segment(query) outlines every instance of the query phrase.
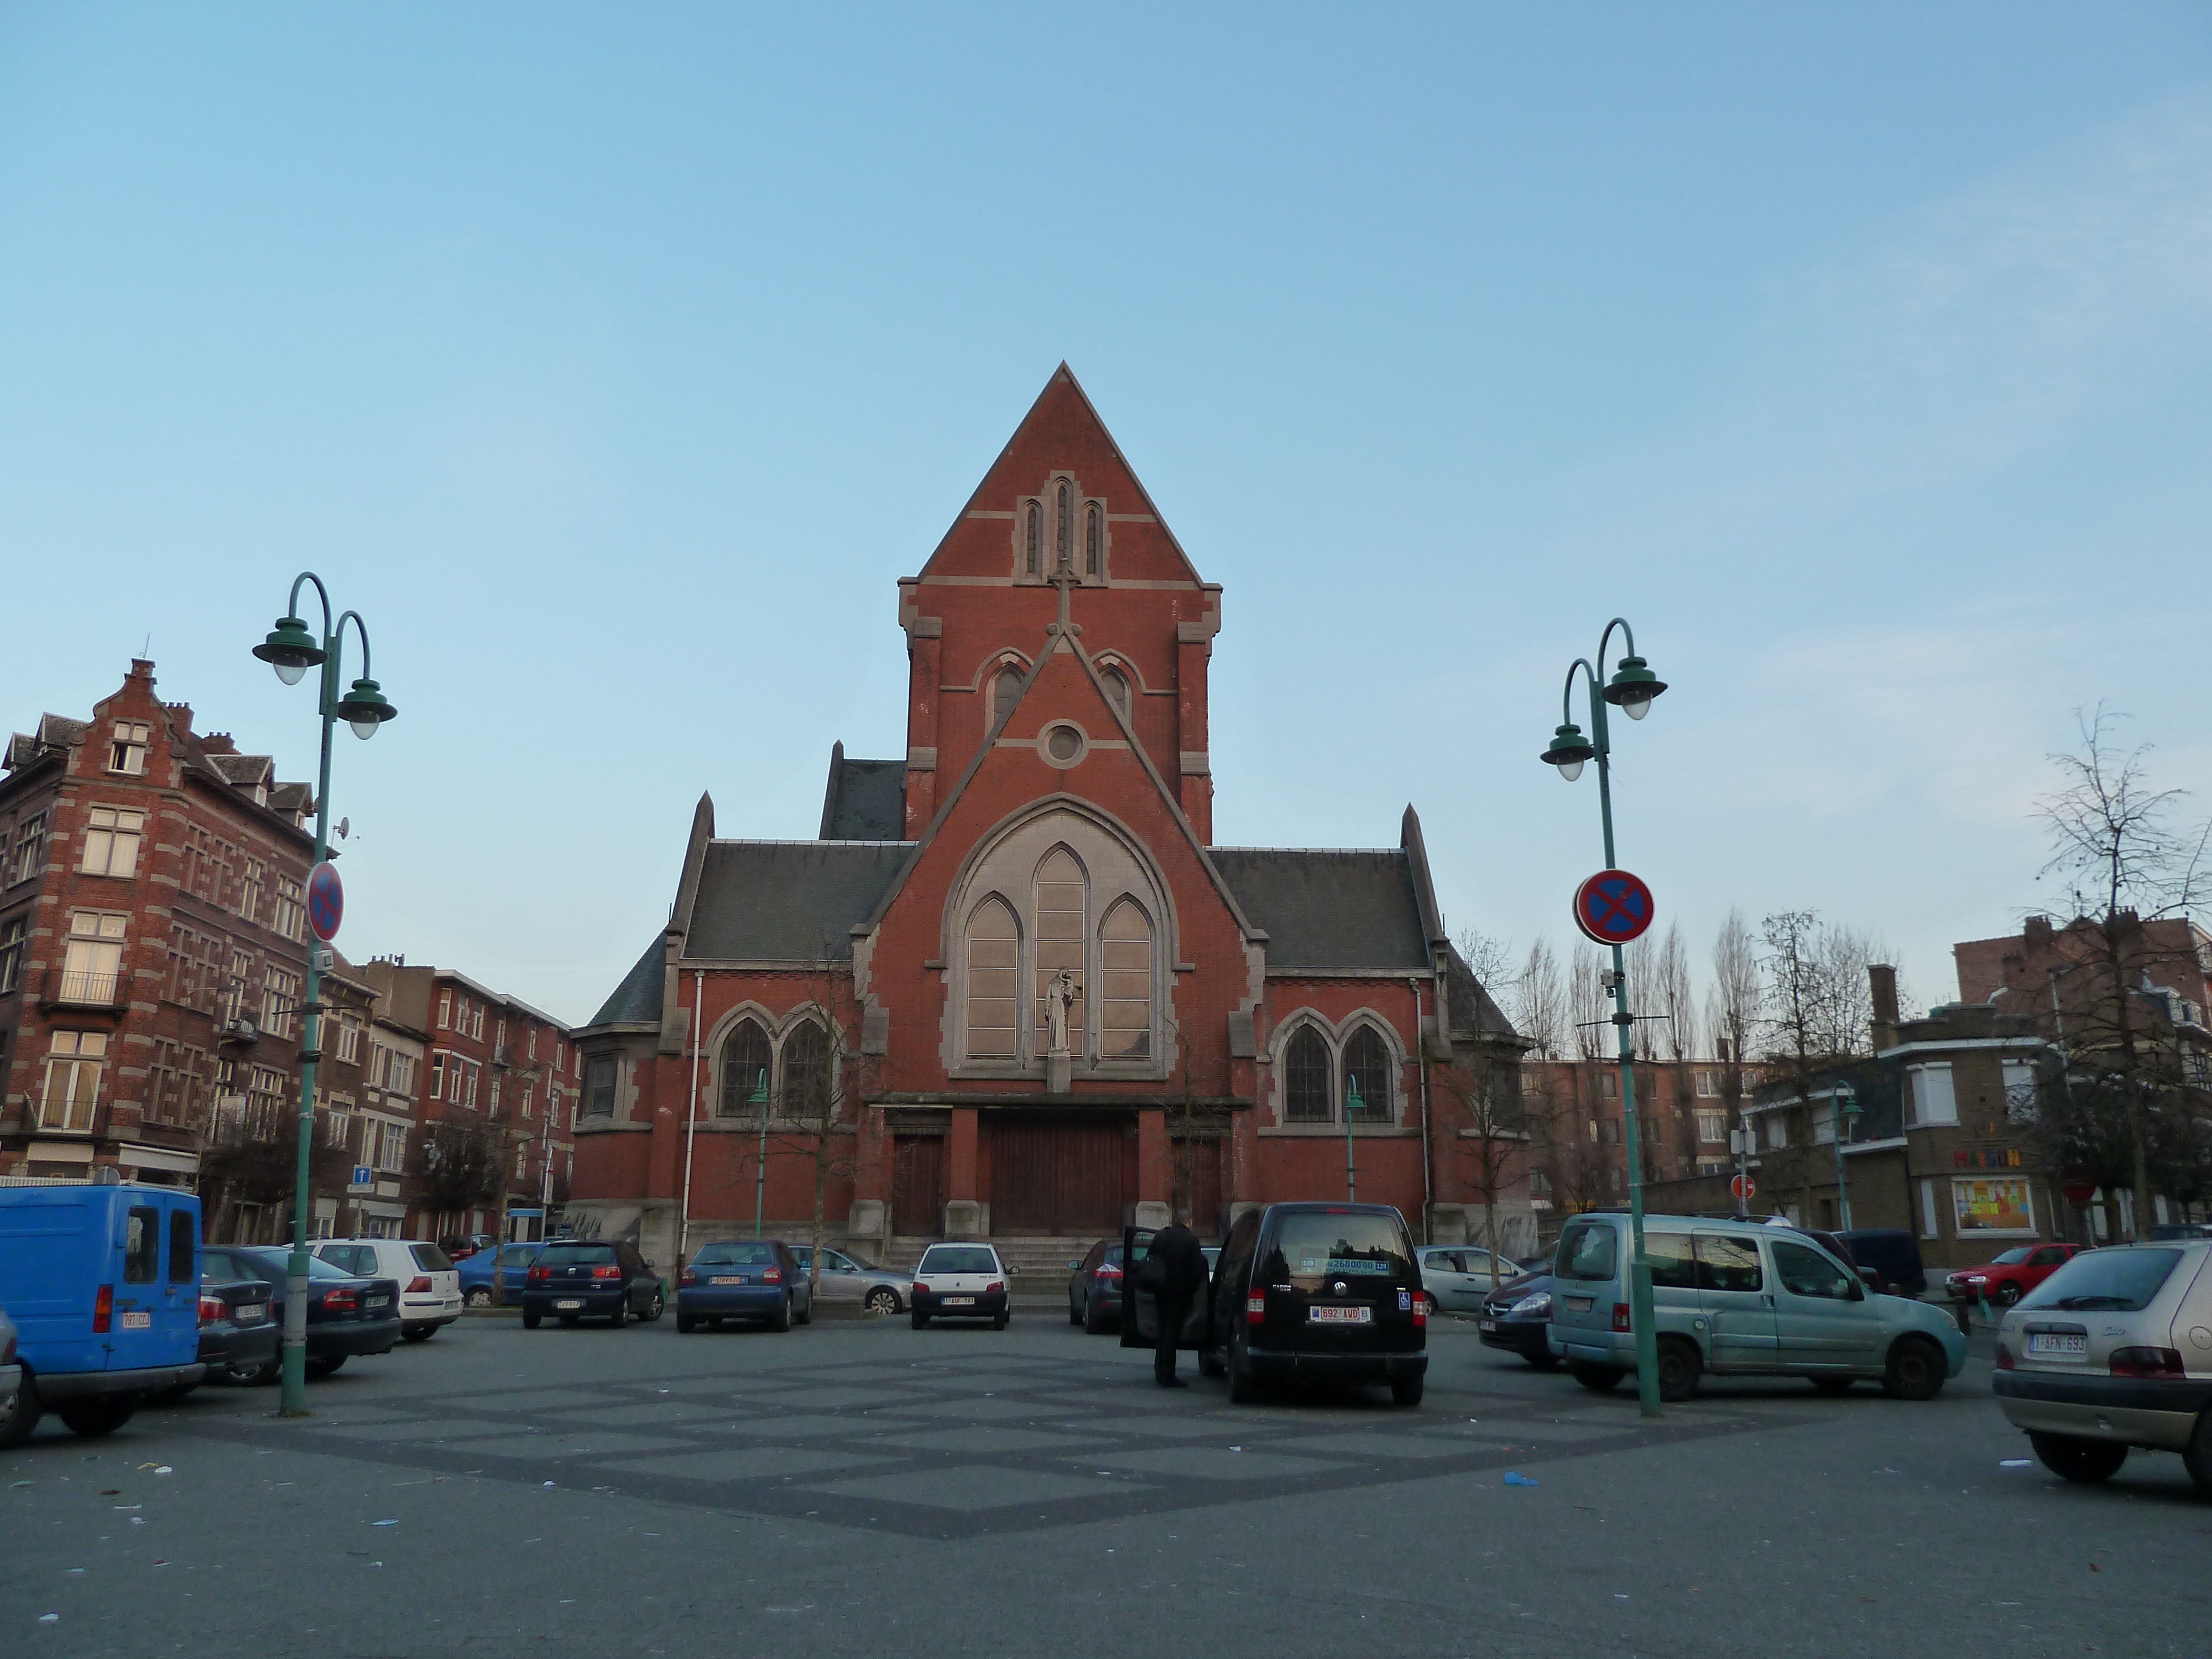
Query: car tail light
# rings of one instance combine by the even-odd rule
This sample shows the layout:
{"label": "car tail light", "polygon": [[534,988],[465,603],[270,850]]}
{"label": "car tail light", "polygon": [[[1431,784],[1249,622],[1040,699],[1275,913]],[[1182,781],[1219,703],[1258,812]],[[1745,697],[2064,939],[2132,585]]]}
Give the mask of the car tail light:
{"label": "car tail light", "polygon": [[1245,1306],[1245,1312],[1248,1324],[1263,1324],[1266,1317],[1266,1304],[1264,1293],[1255,1293],[1248,1296]]}
{"label": "car tail light", "polygon": [[1101,1281],[1119,1281],[1123,1276],[1121,1268],[1113,1264],[1106,1264],[1100,1267],[1096,1273],[1097,1279]]}
{"label": "car tail light", "polygon": [[541,1266],[532,1266],[528,1270],[526,1277],[530,1280],[535,1281],[546,1279],[550,1274],[550,1269]]}
{"label": "car tail light", "polygon": [[112,1285],[102,1285],[98,1289],[94,1316],[93,1330],[94,1334],[106,1334],[111,1330],[114,1293]]}
{"label": "car tail light", "polygon": [[781,1284],[782,1278],[781,1270],[778,1267],[769,1267],[763,1271],[761,1277],[761,1282],[764,1284]]}
{"label": "car tail light", "polygon": [[204,1326],[222,1322],[228,1316],[228,1306],[221,1297],[204,1294],[198,1297],[198,1322]]}
{"label": "car tail light", "polygon": [[358,1310],[357,1292],[350,1289],[334,1289],[324,1294],[321,1303],[325,1312],[353,1312]]}
{"label": "car tail light", "polygon": [[411,1280],[406,1287],[407,1294],[422,1294],[430,1292],[433,1288],[431,1281],[428,1276],[418,1276]]}
{"label": "car tail light", "polygon": [[2016,1362],[2008,1347],[2001,1341],[1996,1347],[1995,1363],[1996,1369],[2002,1370],[2016,1370]]}
{"label": "car tail light", "polygon": [[1625,1302],[1613,1304],[1611,1328],[1616,1332],[1628,1332],[1632,1329],[1630,1304]]}
{"label": "car tail light", "polygon": [[696,1285],[696,1275],[694,1270],[686,1267],[679,1273],[678,1279],[679,1286],[692,1286]]}
{"label": "car tail light", "polygon": [[1415,1296],[1413,1301],[1413,1322],[1417,1328],[1425,1328],[1428,1322],[1429,1297],[1425,1292]]}
{"label": "car tail light", "polygon": [[914,1281],[910,1288],[910,1293],[916,1297],[925,1296],[931,1293],[930,1287],[926,1282],[918,1279]]}
{"label": "car tail light", "polygon": [[622,1268],[617,1265],[602,1265],[592,1267],[592,1276],[595,1280],[611,1279],[619,1279],[622,1276]]}
{"label": "car tail light", "polygon": [[2130,1346],[2114,1350],[2110,1358],[2110,1374],[2115,1376],[2139,1378],[2183,1377],[2185,1374],[2181,1355],[2174,1349],[2152,1346]]}
{"label": "car tail light", "polygon": [[1006,1288],[1003,1280],[994,1280],[987,1284],[985,1294],[1002,1292]]}

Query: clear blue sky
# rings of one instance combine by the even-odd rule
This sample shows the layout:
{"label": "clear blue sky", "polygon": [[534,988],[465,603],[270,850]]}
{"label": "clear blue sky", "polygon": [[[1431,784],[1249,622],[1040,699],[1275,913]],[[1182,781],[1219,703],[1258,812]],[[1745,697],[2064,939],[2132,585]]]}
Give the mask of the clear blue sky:
{"label": "clear blue sky", "polygon": [[1418,804],[1452,927],[1565,944],[1567,895],[1598,860],[1595,792],[1539,767],[1565,665],[1620,611],[1671,690],[1620,755],[1621,850],[1704,953],[1723,912],[1810,907],[1890,941],[1920,1002],[1951,995],[1948,944],[2005,930],[2039,899],[2040,836],[2026,816],[2081,703],[2130,710],[2164,781],[2212,793],[2204,628],[2212,592],[2212,11],[2200,5],[1152,8],[88,7],[0,6],[0,726],[87,709],[150,636],[163,694],[312,776],[313,710],[247,656],[305,565],[366,614],[398,721],[367,746],[342,735],[334,805],[354,823],[344,949],[452,963],[574,1020],[587,1017],[666,915],[691,802],[711,789],[726,836],[811,836],[829,750],[901,752],[904,665],[893,582],[916,569],[1057,362],[1071,362],[1200,568],[1228,590],[1212,672],[1218,836],[1232,844],[1387,846]]}

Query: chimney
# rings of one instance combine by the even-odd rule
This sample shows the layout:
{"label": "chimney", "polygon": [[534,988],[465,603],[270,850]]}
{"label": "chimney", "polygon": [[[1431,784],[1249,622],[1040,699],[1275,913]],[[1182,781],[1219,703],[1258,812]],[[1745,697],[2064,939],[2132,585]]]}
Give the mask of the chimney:
{"label": "chimney", "polygon": [[1899,1017],[1897,988],[1896,970],[1893,965],[1875,963],[1868,967],[1872,1012],[1869,1033],[1877,1053],[1898,1045]]}
{"label": "chimney", "polygon": [[155,665],[149,659],[133,659],[131,662],[129,678],[143,679],[151,684],[154,678],[153,671]]}
{"label": "chimney", "polygon": [[2027,950],[2033,953],[2046,952],[2053,947],[2053,924],[2049,915],[2035,915],[2026,918],[2023,939]]}

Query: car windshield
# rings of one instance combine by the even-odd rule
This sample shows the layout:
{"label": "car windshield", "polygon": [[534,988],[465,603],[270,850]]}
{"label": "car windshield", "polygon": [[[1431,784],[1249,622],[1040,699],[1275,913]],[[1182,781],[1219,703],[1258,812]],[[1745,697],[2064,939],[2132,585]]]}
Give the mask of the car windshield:
{"label": "car windshield", "polygon": [[1583,1222],[1570,1228],[1559,1242],[1556,1276],[1565,1279],[1610,1281],[1616,1274],[1618,1261],[1617,1236],[1613,1227],[1603,1222]]}
{"label": "car windshield", "polygon": [[737,1243],[726,1242],[708,1244],[701,1248],[694,1259],[695,1265],[777,1265],[776,1248],[772,1243],[750,1241]]}
{"label": "car windshield", "polygon": [[990,1247],[939,1245],[932,1247],[925,1255],[917,1271],[921,1273],[935,1273],[947,1274],[977,1273],[996,1273],[1000,1267]]}
{"label": "car windshield", "polygon": [[2015,1265],[2026,1262],[2031,1253],[2029,1249],[2023,1247],[2007,1250],[1999,1254],[1993,1258],[1990,1265],[1996,1266]]}
{"label": "car windshield", "polygon": [[540,1254],[537,1264],[550,1267],[598,1265],[613,1263],[617,1259],[615,1247],[611,1244],[565,1243],[550,1246]]}
{"label": "car windshield", "polygon": [[2130,1312],[2142,1310],[2162,1287],[2183,1253],[2174,1249],[2148,1248],[2119,1248],[2087,1251],[2074,1257],[2020,1304],[2021,1310],[2045,1309],[2076,1312],[2097,1311]]}
{"label": "car windshield", "polygon": [[1401,1225],[1393,1215],[1350,1212],[1293,1211],[1280,1216],[1276,1224],[1273,1251],[1263,1269],[1264,1275],[1278,1283],[1285,1280],[1310,1291],[1331,1275],[1414,1280],[1413,1263]]}

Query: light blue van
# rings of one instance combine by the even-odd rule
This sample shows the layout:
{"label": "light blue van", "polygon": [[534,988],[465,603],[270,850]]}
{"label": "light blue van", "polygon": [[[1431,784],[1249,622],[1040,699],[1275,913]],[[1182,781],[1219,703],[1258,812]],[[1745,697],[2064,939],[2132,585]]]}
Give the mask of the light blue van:
{"label": "light blue van", "polygon": [[201,1381],[205,1368],[198,1361],[200,1206],[196,1195],[169,1188],[125,1183],[0,1187],[0,1302],[16,1326],[20,1382],[13,1401],[0,1406],[0,1449],[22,1443],[48,1408],[79,1435],[106,1434],[127,1421],[143,1396]]}
{"label": "light blue van", "polygon": [[[1879,1381],[1892,1398],[1929,1400],[1964,1368],[1966,1341],[1950,1318],[1932,1306],[1874,1291],[1811,1237],[1793,1229],[1679,1216],[1645,1217],[1646,1257],[1652,1262],[1660,1394],[1670,1402],[1690,1399],[1703,1376],[1802,1376],[1826,1391],[1842,1392],[1860,1379]],[[1562,1230],[1555,1270],[1548,1346],[1585,1387],[1606,1391],[1636,1369],[1629,1315],[1630,1217],[1607,1213],[1576,1216]]]}

